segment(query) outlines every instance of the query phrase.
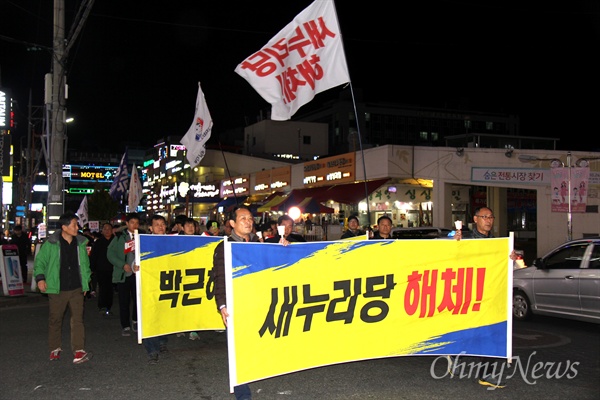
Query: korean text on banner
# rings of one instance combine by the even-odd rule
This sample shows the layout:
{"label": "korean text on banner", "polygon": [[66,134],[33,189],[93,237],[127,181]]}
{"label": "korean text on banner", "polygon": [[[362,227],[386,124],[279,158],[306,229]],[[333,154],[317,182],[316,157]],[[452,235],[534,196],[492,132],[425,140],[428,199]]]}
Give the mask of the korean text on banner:
{"label": "korean text on banner", "polygon": [[138,320],[142,338],[158,336],[177,332],[224,329],[222,318],[218,312],[214,299],[212,273],[214,248],[224,238],[220,237],[185,235],[152,235],[140,234],[139,239],[140,263],[138,292],[140,296]]}
{"label": "korean text on banner", "polygon": [[[228,327],[230,351],[235,359],[230,361],[230,386],[316,367],[352,361],[408,355],[433,356],[462,354],[506,358],[511,358],[510,292],[509,237],[484,240],[349,241],[294,243],[286,247],[273,244],[226,242],[226,278],[228,282],[227,301],[230,318]],[[372,263],[373,259],[394,260],[394,263]]]}
{"label": "korean text on banner", "polygon": [[181,143],[186,147],[187,153],[187,159],[192,168],[198,165],[206,153],[205,145],[211,135],[211,131],[213,126],[213,122],[205,100],[205,98],[199,82],[194,119],[190,127],[187,132],[181,140]]}
{"label": "korean text on banner", "polygon": [[235,72],[247,80],[250,84],[272,107],[271,120],[289,120],[301,106],[311,101],[316,94],[350,81],[338,20],[333,0],[317,0],[299,14],[261,49],[247,58],[236,67]]}

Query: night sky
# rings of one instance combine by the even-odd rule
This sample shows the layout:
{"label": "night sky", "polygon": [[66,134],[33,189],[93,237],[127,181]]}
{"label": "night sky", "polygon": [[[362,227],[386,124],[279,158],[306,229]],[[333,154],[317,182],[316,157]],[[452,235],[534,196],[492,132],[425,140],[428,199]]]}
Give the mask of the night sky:
{"label": "night sky", "polygon": [[[521,117],[521,136],[559,137],[558,149],[571,150],[589,149],[590,135],[597,135],[600,106],[600,1],[580,0],[549,4],[518,1],[421,1],[392,3],[386,1],[362,2],[336,1],[336,6],[353,87],[362,90],[364,99],[428,107],[467,107],[479,111],[515,113]],[[77,149],[123,152],[123,138],[147,147],[166,135],[184,135],[192,122],[199,80],[214,122],[213,134],[256,121],[259,111],[271,108],[244,79],[234,72],[235,66],[264,45],[311,2],[258,1],[252,2],[188,1],[157,2],[97,0],[68,58],[68,114],[76,119],[68,129],[69,146]],[[16,139],[25,134],[30,89],[34,106],[43,104],[43,74],[50,72],[51,60],[49,50],[29,51],[30,44],[52,47],[52,0],[0,0],[0,82],[18,100]],[[338,97],[340,86],[316,96],[308,107]],[[66,0],[67,35],[80,2]]]}

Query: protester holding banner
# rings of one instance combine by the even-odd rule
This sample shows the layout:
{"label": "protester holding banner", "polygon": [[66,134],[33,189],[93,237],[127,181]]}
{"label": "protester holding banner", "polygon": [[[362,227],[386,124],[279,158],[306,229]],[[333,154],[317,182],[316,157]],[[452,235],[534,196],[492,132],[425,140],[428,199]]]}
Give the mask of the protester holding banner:
{"label": "protester holding banner", "polygon": [[279,243],[282,237],[289,242],[306,242],[304,237],[296,233],[292,232],[294,223],[294,220],[288,215],[283,215],[278,218],[277,223],[279,227],[284,227],[284,232],[283,236],[278,233],[272,238],[264,241],[270,243]]}
{"label": "protester holding banner", "polygon": [[393,228],[393,223],[391,219],[388,215],[383,215],[377,219],[377,230],[370,239],[392,239],[391,232],[392,226]]}
{"label": "protester holding banner", "polygon": [[139,217],[137,213],[129,213],[126,218],[126,227],[128,228],[114,238],[108,246],[107,253],[107,258],[113,266],[112,282],[116,283],[118,294],[119,304],[120,320],[122,331],[122,336],[131,336],[131,330],[137,333],[136,283],[133,269],[134,259],[134,233],[139,227]]}
{"label": "protester holding banner", "polygon": [[[168,335],[162,335],[160,336],[156,336],[143,339],[143,344],[148,356],[148,364],[153,365],[157,364],[159,360],[159,357],[167,358],[169,354],[167,345],[168,341]],[[156,214],[152,216],[150,228],[151,234],[156,235],[166,235],[167,224],[165,218],[162,216]],[[139,266],[135,266],[135,271],[139,270]]]}
{"label": "protester holding banner", "polygon": [[357,215],[353,215],[348,218],[348,229],[342,234],[341,239],[353,238],[354,237],[365,235],[365,232],[360,229],[359,224],[358,216]]}
{"label": "protester holding banner", "polygon": [[33,275],[41,292],[48,294],[49,306],[49,339],[50,361],[55,361],[60,359],[62,336],[62,326],[67,307],[70,311],[71,343],[71,349],[74,355],[73,363],[78,364],[88,361],[93,355],[84,350],[85,338],[85,329],[83,320],[84,308],[84,297],[89,289],[89,283],[91,275],[90,264],[86,247],[88,240],[78,233],[78,217],[74,214],[68,213],[60,216],[58,224],[62,228],[55,231],[42,245],[35,259]]}
{"label": "protester holding banner", "polygon": [[[184,221],[183,226],[183,230],[178,234],[183,235],[196,235],[196,226],[197,222],[192,218],[188,218]],[[193,331],[189,333],[189,339],[192,340],[196,340],[200,339],[198,332],[194,331]],[[183,336],[185,336],[185,332],[182,332],[177,334],[178,337]]]}
{"label": "protester holding banner", "polygon": [[[492,231],[495,218],[492,210],[484,205],[475,209],[473,218],[475,226],[472,231],[463,233],[461,229],[457,229],[454,237],[456,240],[467,239],[479,239],[494,238]],[[488,386],[492,388],[504,388],[505,384],[501,384],[501,375],[496,378],[490,371],[490,368],[497,369],[490,365],[489,359],[480,356],[479,361],[481,368],[478,368],[478,383],[484,386]],[[459,355],[453,361],[450,355],[448,356],[451,374],[453,374],[459,360]],[[516,255],[513,249],[510,257],[513,261],[516,260]]]}
{"label": "protester holding banner", "polygon": [[[225,223],[230,225],[232,229],[232,233],[227,240],[238,242],[259,242],[258,237],[252,231],[254,224],[254,219],[249,209],[244,206],[236,206]],[[227,327],[227,319],[229,315],[227,311],[226,301],[224,247],[224,242],[220,242],[215,249],[214,254],[213,268],[215,283],[215,287],[214,291],[217,308],[221,315],[225,326]],[[234,387],[234,393],[237,400],[246,400],[251,399],[251,392],[248,384],[245,384]],[[285,246],[289,244],[288,240],[283,239],[281,243]]]}

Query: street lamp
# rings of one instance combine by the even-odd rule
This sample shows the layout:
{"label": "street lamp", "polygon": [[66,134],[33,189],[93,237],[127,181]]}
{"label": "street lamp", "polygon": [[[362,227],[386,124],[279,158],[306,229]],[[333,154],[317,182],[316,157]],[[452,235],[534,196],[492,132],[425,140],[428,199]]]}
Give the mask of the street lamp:
{"label": "street lamp", "polygon": [[[571,191],[571,152],[567,152],[567,165],[568,171],[567,180],[568,184],[567,197],[568,201],[567,224],[567,239],[568,241],[572,240],[572,214]],[[522,154],[518,156],[519,161],[524,162],[545,161],[549,161],[552,168],[562,167],[566,166],[558,159],[552,158],[539,158],[535,156]]]}

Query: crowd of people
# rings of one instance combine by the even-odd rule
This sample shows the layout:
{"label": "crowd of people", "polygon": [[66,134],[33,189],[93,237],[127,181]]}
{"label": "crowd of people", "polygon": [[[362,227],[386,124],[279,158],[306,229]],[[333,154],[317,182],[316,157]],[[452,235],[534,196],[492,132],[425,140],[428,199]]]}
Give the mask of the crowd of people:
{"label": "crowd of people", "polygon": [[[75,365],[92,359],[92,353],[85,350],[84,303],[87,293],[97,289],[97,306],[100,314],[109,317],[113,316],[113,297],[117,294],[121,335],[126,337],[137,331],[136,274],[141,266],[135,264],[134,232],[153,234],[227,236],[230,241],[277,243],[287,246],[291,243],[307,242],[303,236],[294,231],[294,220],[288,215],[281,215],[277,221],[269,221],[257,225],[249,209],[243,206],[234,208],[223,225],[215,220],[208,220],[204,225],[192,218],[177,218],[168,228],[166,219],[159,215],[152,216],[147,232],[140,227],[140,217],[136,213],[128,214],[124,228],[104,223],[99,233],[81,232],[76,214],[68,213],[61,216],[59,220],[60,229],[56,231],[44,242],[35,258],[33,276],[40,291],[49,297],[48,347],[51,361],[59,360],[62,352],[62,328],[66,309],[70,309],[71,349]],[[215,285],[215,304],[226,328],[229,316],[226,303],[223,242],[215,247],[213,266]],[[482,207],[474,215],[475,229],[467,233],[457,232],[454,239],[490,237],[494,218],[490,208]],[[144,338],[142,342],[147,353],[149,364],[156,365],[160,359],[168,356],[168,335]],[[370,239],[391,239],[392,219],[385,214],[379,218],[374,231],[368,231]],[[348,229],[342,234],[342,239],[360,237],[368,232],[360,229],[358,216],[353,215],[348,218]],[[251,399],[250,385],[245,384],[233,388],[236,399]],[[15,226],[14,243],[19,243],[23,231]],[[190,332],[190,340],[198,339],[198,332]],[[491,385],[486,376],[481,378],[480,383]],[[28,255],[25,245],[21,244],[26,259]],[[449,358],[454,367],[458,359]],[[185,332],[177,335],[185,336]]]}

